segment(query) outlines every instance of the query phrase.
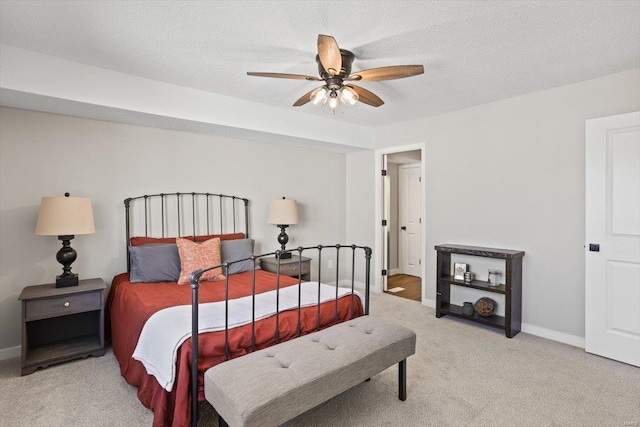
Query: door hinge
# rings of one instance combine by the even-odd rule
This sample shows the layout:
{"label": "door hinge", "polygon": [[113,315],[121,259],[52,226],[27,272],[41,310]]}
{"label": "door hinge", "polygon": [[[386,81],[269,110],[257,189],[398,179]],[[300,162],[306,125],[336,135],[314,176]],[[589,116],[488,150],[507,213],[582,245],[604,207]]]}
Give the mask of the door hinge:
{"label": "door hinge", "polygon": [[384,269],[382,271],[382,276],[387,276],[387,271],[388,270]]}
{"label": "door hinge", "polygon": [[419,265],[421,265],[421,259],[419,259]]}
{"label": "door hinge", "polygon": [[382,226],[387,226],[387,221],[388,220],[384,219],[382,221]]}
{"label": "door hinge", "polygon": [[419,218],[419,222],[421,225],[421,218]]}
{"label": "door hinge", "polygon": [[387,176],[387,170],[383,169],[381,172],[382,176]]}
{"label": "door hinge", "polygon": [[419,182],[421,182],[421,177],[419,177]]}

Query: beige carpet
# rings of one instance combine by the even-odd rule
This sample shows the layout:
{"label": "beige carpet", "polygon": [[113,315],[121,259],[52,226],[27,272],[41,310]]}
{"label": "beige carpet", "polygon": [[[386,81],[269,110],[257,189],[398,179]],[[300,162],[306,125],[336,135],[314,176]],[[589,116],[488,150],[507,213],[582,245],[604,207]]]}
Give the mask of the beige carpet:
{"label": "beige carpet", "polygon": [[[433,311],[414,301],[385,294],[372,295],[372,315],[393,319],[415,330],[418,336],[417,354],[408,359],[408,399],[404,402],[397,400],[397,366],[392,368],[289,422],[286,426],[626,426],[640,426],[640,369],[614,361],[587,354],[581,349],[521,333],[509,340],[499,331],[448,317],[436,319]],[[136,396],[136,389],[126,384],[119,374],[119,367],[110,350],[105,357],[80,360],[48,368],[25,377],[19,377],[19,359],[0,362],[0,426],[152,426],[152,413],[140,404]],[[204,410],[200,426],[217,426],[217,416],[208,405]]]}

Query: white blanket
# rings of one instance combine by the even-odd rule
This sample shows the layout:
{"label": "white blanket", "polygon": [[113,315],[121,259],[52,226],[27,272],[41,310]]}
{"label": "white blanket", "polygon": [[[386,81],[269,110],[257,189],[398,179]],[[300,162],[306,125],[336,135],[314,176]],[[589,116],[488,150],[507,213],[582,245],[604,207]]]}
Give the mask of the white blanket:
{"label": "white blanket", "polygon": [[[146,321],[132,357],[144,365],[148,374],[153,375],[165,390],[171,391],[175,380],[177,352],[181,344],[191,336],[191,304],[166,308],[155,313]],[[200,304],[199,311],[199,333],[225,330],[225,302],[216,302]],[[229,316],[228,320],[230,329],[251,323],[252,296],[229,300]],[[259,320],[274,315],[276,311],[276,290],[256,295],[255,319]],[[279,302],[279,312],[298,308],[298,286],[294,285],[280,289]],[[318,304],[318,282],[304,282],[301,287],[301,308]],[[321,284],[320,303],[335,300],[336,286]],[[351,289],[338,288],[338,297],[351,293]],[[364,298],[360,293],[355,292],[364,305]]]}

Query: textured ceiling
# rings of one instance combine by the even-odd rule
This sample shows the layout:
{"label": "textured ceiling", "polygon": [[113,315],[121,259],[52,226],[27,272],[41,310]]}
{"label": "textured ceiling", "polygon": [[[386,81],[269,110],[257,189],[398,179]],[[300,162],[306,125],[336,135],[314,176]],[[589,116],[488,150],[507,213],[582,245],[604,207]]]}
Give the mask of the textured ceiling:
{"label": "textured ceiling", "polygon": [[311,104],[296,108],[302,112],[370,127],[374,127],[444,112],[640,67],[640,1],[517,1],[449,2],[353,1],[333,2],[297,1],[293,2],[259,1],[174,2],[146,1],[1,1],[0,6],[0,43],[115,71],[288,109],[303,94],[317,86],[314,82],[248,77],[247,70],[317,75],[315,60],[317,34],[333,35],[341,47],[356,54],[353,71],[388,65],[423,64],[425,75],[399,80],[359,83],[384,99],[385,105],[376,109],[360,103],[335,113]]}

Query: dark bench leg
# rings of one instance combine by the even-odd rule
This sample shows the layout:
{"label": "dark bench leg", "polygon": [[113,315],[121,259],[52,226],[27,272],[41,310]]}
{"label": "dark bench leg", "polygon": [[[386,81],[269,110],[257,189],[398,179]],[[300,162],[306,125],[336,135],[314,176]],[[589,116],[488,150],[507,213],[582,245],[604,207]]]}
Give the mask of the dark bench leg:
{"label": "dark bench leg", "polygon": [[406,400],[406,359],[405,359],[401,361],[400,361],[398,367],[399,365],[399,398],[402,402]]}
{"label": "dark bench leg", "polygon": [[223,418],[219,415],[218,419],[219,427],[229,427],[229,426]]}

